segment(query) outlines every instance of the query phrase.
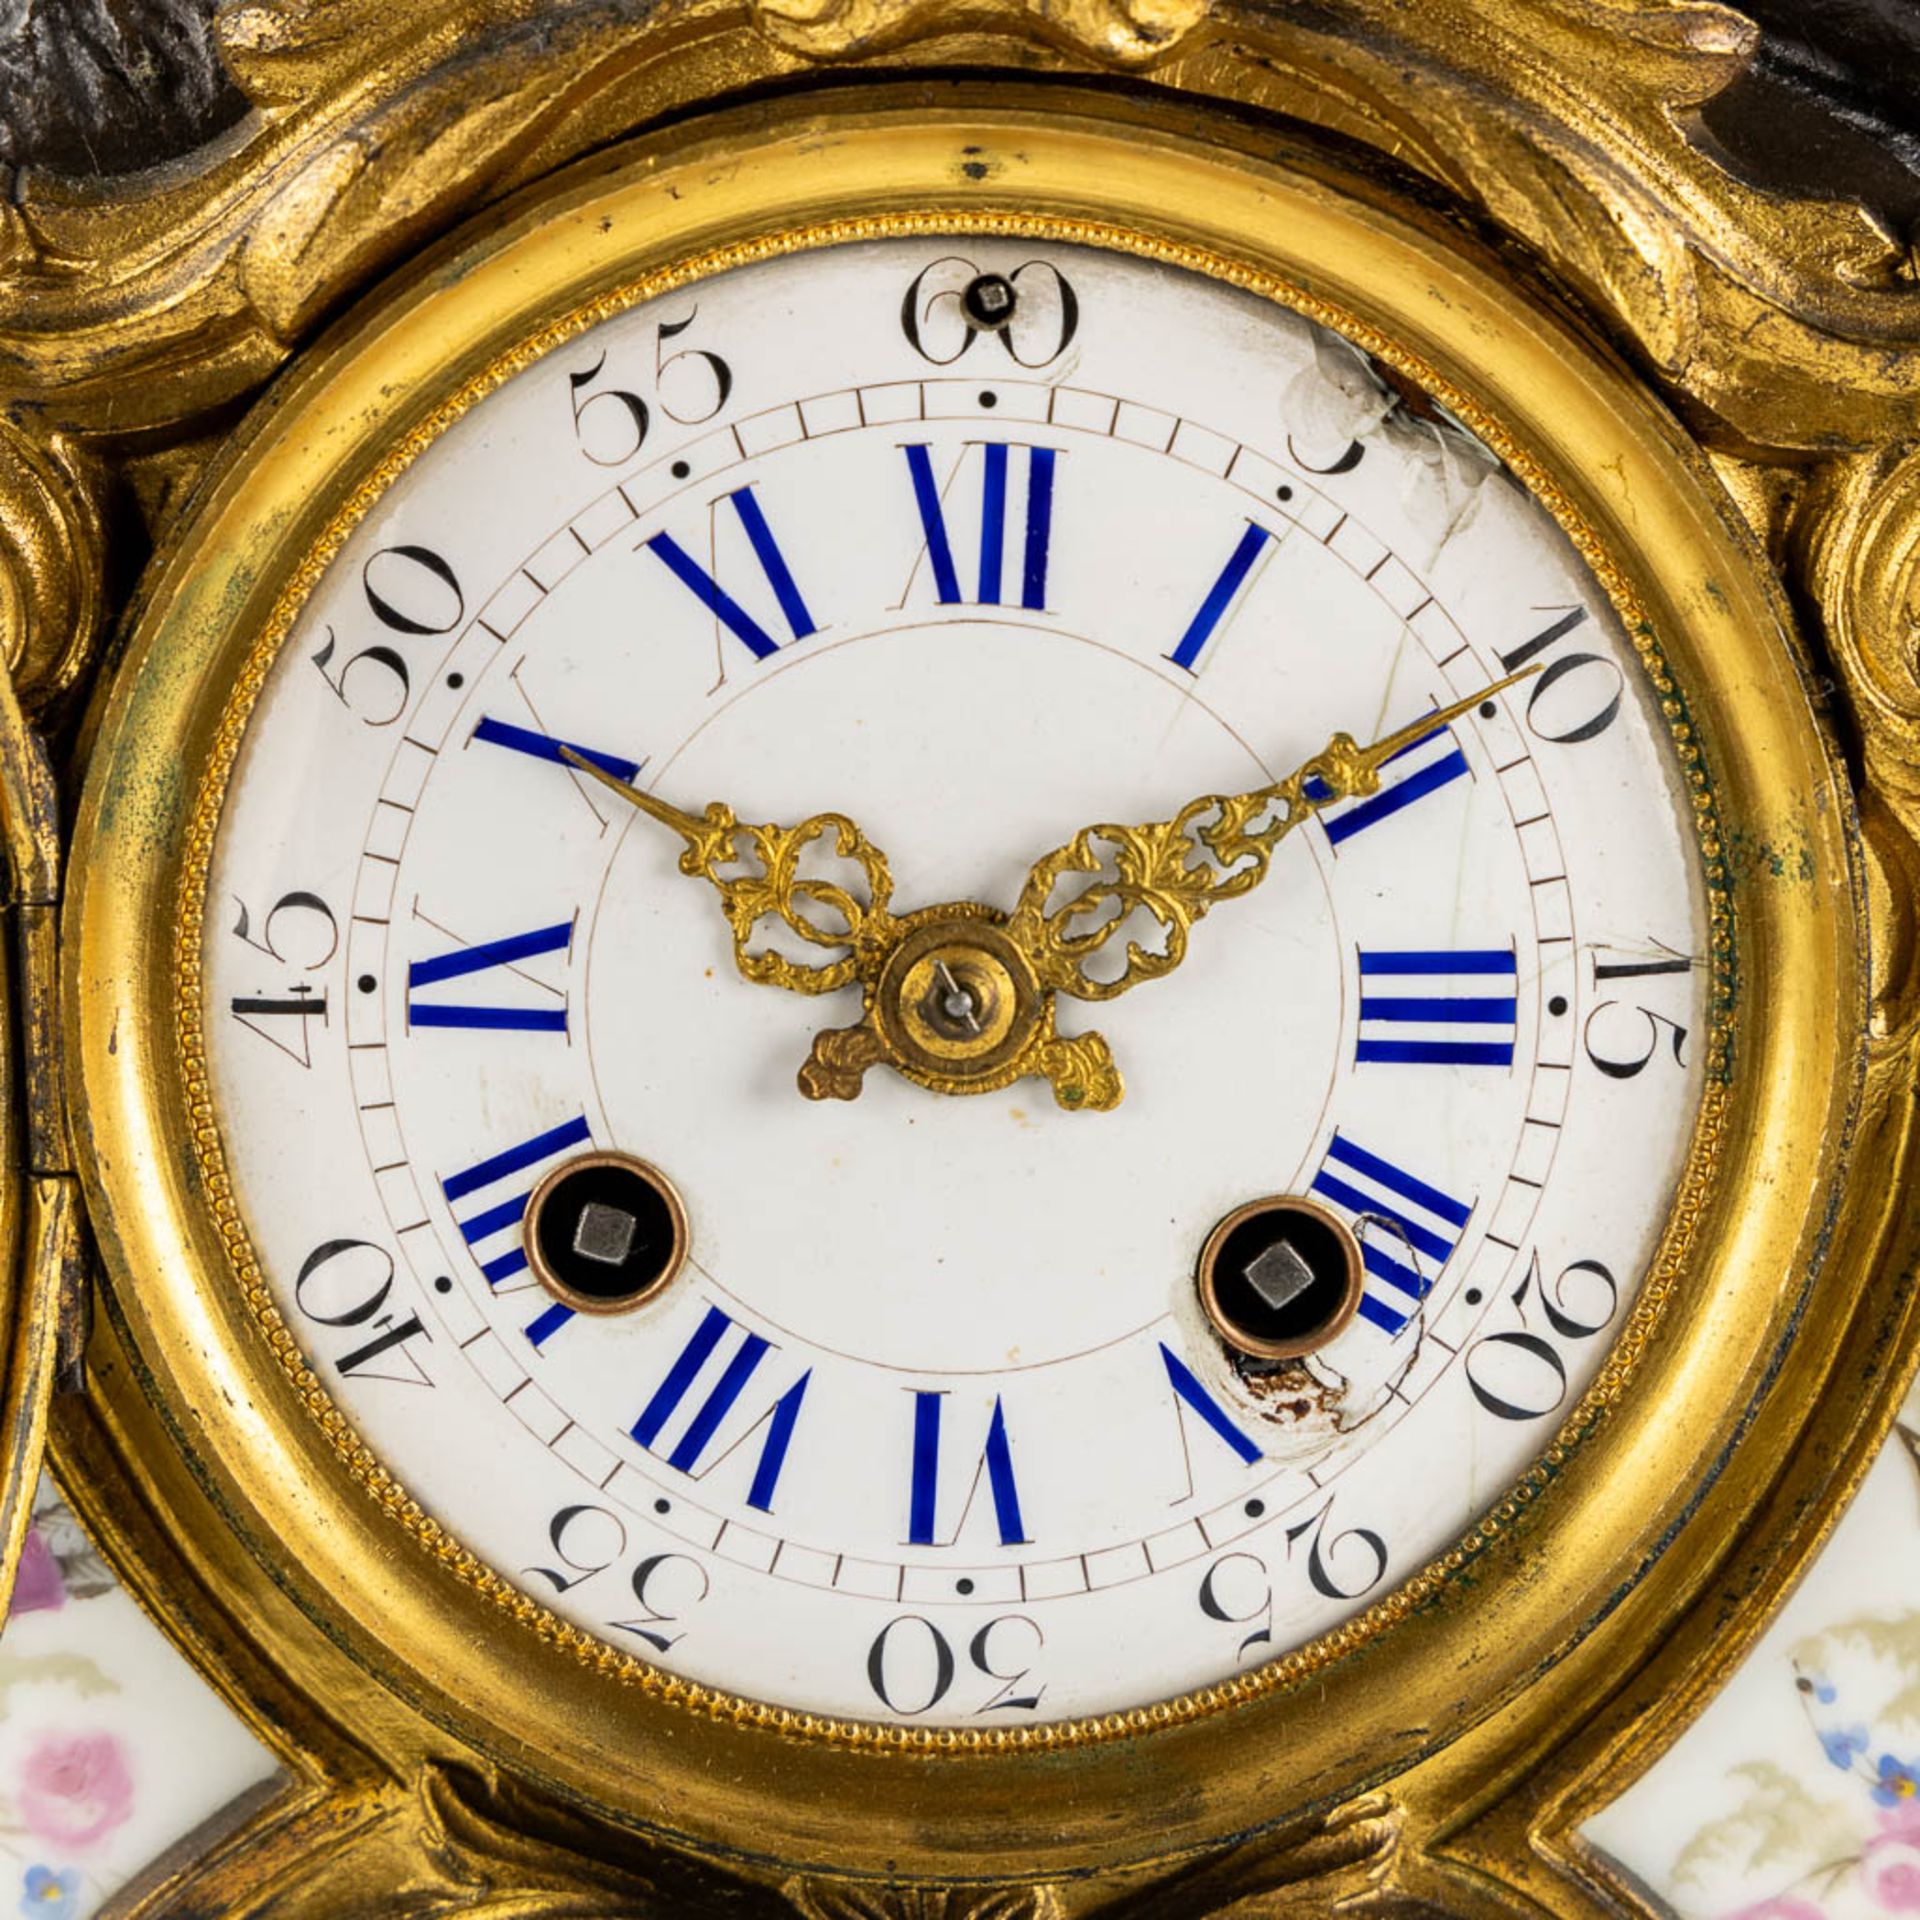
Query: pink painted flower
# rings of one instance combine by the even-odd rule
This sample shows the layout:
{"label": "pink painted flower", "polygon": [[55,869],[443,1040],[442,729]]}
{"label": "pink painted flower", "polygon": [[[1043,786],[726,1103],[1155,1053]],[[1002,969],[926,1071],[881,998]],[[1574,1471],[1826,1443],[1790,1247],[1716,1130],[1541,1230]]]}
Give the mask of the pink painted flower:
{"label": "pink painted flower", "polygon": [[1882,1913],[1920,1913],[1920,1804],[1911,1802],[1879,1815],[1880,1831],[1868,1840],[1862,1854],[1861,1869],[1863,1882]]}
{"label": "pink painted flower", "polygon": [[67,1598],[65,1583],[58,1560],[39,1528],[35,1525],[25,1535],[17,1567],[10,1612],[17,1615],[36,1611],[56,1609],[64,1605]]}
{"label": "pink painted flower", "polygon": [[65,1734],[49,1730],[37,1735],[20,1768],[18,1802],[22,1818],[35,1837],[64,1849],[78,1850],[89,1846],[130,1817],[134,1785],[121,1743],[113,1733]]}

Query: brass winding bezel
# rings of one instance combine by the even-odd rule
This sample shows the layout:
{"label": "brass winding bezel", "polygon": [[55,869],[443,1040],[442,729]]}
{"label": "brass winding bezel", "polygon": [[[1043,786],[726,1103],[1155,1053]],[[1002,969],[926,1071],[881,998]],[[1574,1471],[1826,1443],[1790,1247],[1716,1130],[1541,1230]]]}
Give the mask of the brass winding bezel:
{"label": "brass winding bezel", "polygon": [[[1857,1095],[1863,988],[1851,803],[1800,685],[1768,587],[1719,508],[1691,447],[1621,368],[1455,232],[1300,149],[1147,109],[1002,84],[989,111],[954,95],[850,93],[770,125],[754,114],[674,132],[574,171],[483,223],[334,331],[259,408],[159,571],[103,720],[79,832],[66,999],[86,1180],[121,1333],[190,1464],[154,1470],[212,1509],[204,1535],[181,1543],[217,1589],[269,1582],[415,1718],[415,1759],[452,1739],[619,1819],[751,1858],[883,1873],[905,1853],[919,1875],[1027,1877],[1167,1855],[1275,1824],[1443,1749],[1605,1623],[1666,1553],[1704,1579],[1744,1510],[1723,1502],[1711,1533],[1676,1528],[1720,1474],[1796,1327],[1801,1346],[1838,1342],[1847,1314],[1806,1314]],[[1668,720],[1698,828],[1715,972],[1706,1095],[1661,1249],[1607,1365],[1549,1449],[1462,1543],[1347,1626],[1238,1680],[1128,1714],[1023,1730],[917,1730],[828,1720],[733,1698],[666,1675],[559,1621],[446,1536],[349,1429],[267,1296],[226,1178],[200,1032],[203,893],[224,787],[273,653],[330,556],[395,475],[467,405],[542,352],[630,303],[744,261],[843,241],[928,232],[1013,233],[1113,248],[1211,275],[1335,327],[1460,414],[1554,513],[1620,611]]]}
{"label": "brass winding bezel", "polygon": [[[611,1317],[631,1312],[655,1300],[676,1280],[685,1263],[691,1232],[685,1205],[675,1184],[660,1168],[632,1154],[614,1149],[585,1152],[559,1162],[543,1175],[526,1196],[524,1248],[530,1272],[554,1299],[580,1313]],[[613,1299],[580,1291],[559,1275],[541,1247],[536,1225],[551,1195],[566,1179],[583,1169],[618,1167],[644,1181],[664,1206],[670,1223],[671,1239],[669,1257],[658,1274],[643,1288]]]}
{"label": "brass winding bezel", "polygon": [[[1362,1297],[1364,1282],[1363,1254],[1357,1234],[1338,1213],[1308,1196],[1270,1194],[1242,1203],[1217,1222],[1203,1244],[1196,1263],[1195,1280],[1202,1310],[1220,1338],[1236,1351],[1259,1360],[1278,1361],[1300,1359],[1337,1338],[1354,1319]],[[1311,1217],[1335,1238],[1341,1249],[1344,1274],[1342,1295],[1336,1306],[1309,1337],[1283,1340],[1258,1338],[1233,1323],[1219,1298],[1218,1263],[1230,1235],[1244,1223],[1278,1207]]]}

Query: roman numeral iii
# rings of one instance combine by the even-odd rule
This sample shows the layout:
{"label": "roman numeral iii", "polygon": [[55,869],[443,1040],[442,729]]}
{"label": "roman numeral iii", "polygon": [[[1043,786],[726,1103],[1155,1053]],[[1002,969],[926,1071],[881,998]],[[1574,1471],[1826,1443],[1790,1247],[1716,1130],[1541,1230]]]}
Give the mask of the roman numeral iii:
{"label": "roman numeral iii", "polygon": [[1360,997],[1356,1062],[1470,1066],[1511,1066],[1517,1033],[1517,964],[1513,949],[1359,950]]}

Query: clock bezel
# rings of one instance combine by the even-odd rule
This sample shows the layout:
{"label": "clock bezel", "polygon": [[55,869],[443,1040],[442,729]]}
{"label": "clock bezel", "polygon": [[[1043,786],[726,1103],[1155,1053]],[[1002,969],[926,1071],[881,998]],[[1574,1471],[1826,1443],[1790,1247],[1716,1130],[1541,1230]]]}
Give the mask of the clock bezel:
{"label": "clock bezel", "polygon": [[[918,1870],[957,1877],[1116,1862],[1263,1826],[1455,1737],[1615,1607],[1732,1442],[1805,1298],[1859,1072],[1859,898],[1844,785],[1801,691],[1771,592],[1687,444],[1625,373],[1458,235],[1303,148],[1281,169],[1224,121],[1204,144],[1168,115],[1033,88],[997,90],[990,112],[867,94],[816,106],[780,132],[749,116],[664,136],[546,184],[377,296],[309,355],[256,413],[160,568],[104,719],[79,837],[67,999],[89,1195],[114,1280],[113,1309],[224,1528],[194,1549],[216,1587],[268,1575],[365,1670],[433,1723],[595,1805],[704,1844],[877,1870],[908,1847]],[[1805,848],[1813,884],[1745,889],[1728,928],[1727,1046],[1675,1210],[1697,1234],[1685,1251],[1671,1229],[1635,1322],[1576,1418],[1586,1441],[1559,1445],[1476,1535],[1477,1609],[1422,1575],[1360,1620],[1232,1688],[1019,1740],[830,1723],[717,1695],[631,1662],[440,1547],[396,1567],[392,1518],[420,1536],[424,1520],[353,1438],[281,1329],[264,1341],[223,1274],[249,1257],[210,1160],[184,1164],[167,1131],[210,1127],[192,1048],[174,1053],[175,999],[197,1009],[198,971],[174,966],[172,916],[210,852],[212,817],[180,773],[238,745],[227,685],[311,583],[327,530],[364,501],[391,452],[437,432],[446,395],[528,347],[664,286],[681,267],[884,233],[994,229],[1112,243],[1123,224],[1150,254],[1296,290],[1290,302],[1398,360],[1541,483],[1608,583],[1680,662],[1687,726],[1725,812],[1725,842]],[[1693,1474],[1647,1479],[1661,1394],[1698,1393],[1678,1440]],[[940,1833],[923,1825],[924,1761],[946,1756]],[[1537,1558],[1553,1572],[1486,1601],[1487,1575]],[[1299,1684],[1309,1670],[1350,1706],[1316,1716]],[[1737,1020],[1734,979],[1769,1006],[1765,1028]],[[845,1768],[919,1750],[885,1785]],[[502,1605],[525,1622],[472,1668]],[[1282,1793],[1260,1753],[1277,1744],[1291,1759]],[[763,1729],[789,1737],[775,1762],[756,1761]],[[644,1753],[647,1790],[608,1756]],[[821,1814],[861,1792],[862,1822]],[[1772,1184],[1734,1187],[1763,1154]]]}

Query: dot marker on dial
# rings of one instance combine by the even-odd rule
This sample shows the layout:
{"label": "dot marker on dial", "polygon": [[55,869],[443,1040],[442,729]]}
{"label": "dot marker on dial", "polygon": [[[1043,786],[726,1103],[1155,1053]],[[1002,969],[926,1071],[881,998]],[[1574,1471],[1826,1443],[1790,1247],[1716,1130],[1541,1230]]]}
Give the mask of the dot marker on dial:
{"label": "dot marker on dial", "polygon": [[586,1313],[613,1314],[634,1309],[659,1294],[682,1268],[688,1245],[687,1216],[679,1195],[665,1175],[646,1162],[619,1152],[595,1151],[568,1160],[545,1175],[528,1200],[523,1232],[528,1265],[542,1285],[565,1305]]}
{"label": "dot marker on dial", "polygon": [[1231,1348],[1254,1358],[1273,1360],[1298,1358],[1332,1341],[1350,1323],[1360,1302],[1363,1274],[1361,1249],[1350,1227],[1318,1203],[1298,1197],[1276,1196],[1250,1202],[1226,1216],[1209,1234],[1198,1263],[1197,1282],[1201,1303],[1216,1331]]}

